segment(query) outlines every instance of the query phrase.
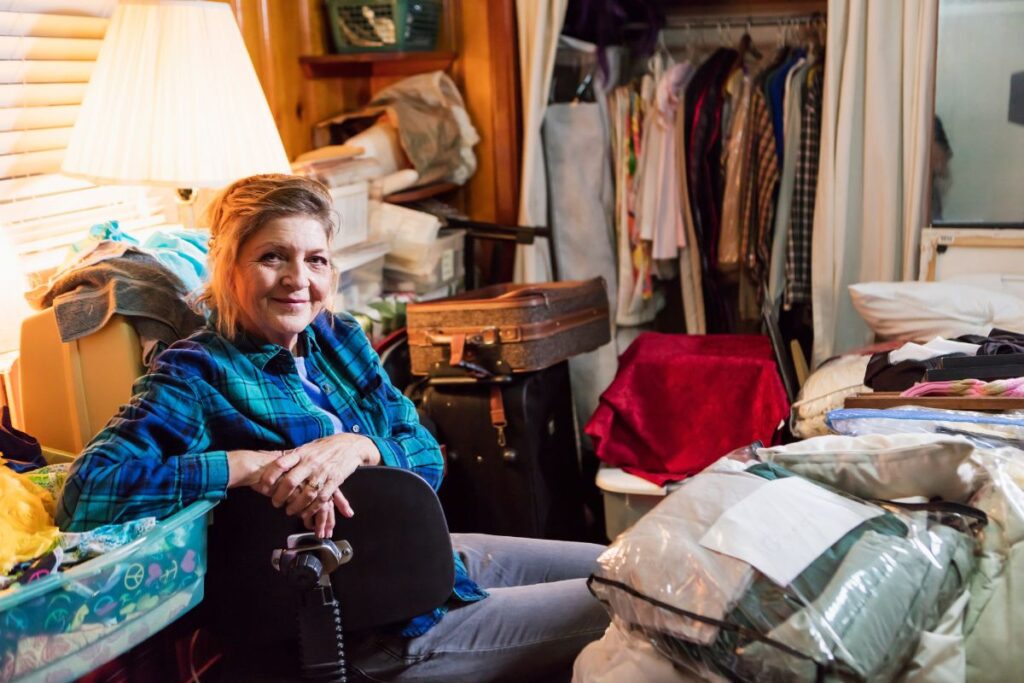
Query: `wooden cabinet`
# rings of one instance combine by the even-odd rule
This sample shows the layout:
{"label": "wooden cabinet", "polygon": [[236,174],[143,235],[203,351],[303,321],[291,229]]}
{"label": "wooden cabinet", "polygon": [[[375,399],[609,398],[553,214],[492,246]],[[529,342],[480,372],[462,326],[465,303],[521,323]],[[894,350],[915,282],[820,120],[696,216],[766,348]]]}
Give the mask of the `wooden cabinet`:
{"label": "wooden cabinet", "polygon": [[316,122],[339,112],[358,109],[378,90],[410,74],[445,68],[462,91],[468,112],[482,139],[475,149],[478,160],[478,171],[466,185],[453,193],[453,198],[473,219],[514,223],[517,215],[520,154],[520,113],[514,0],[446,0],[446,23],[437,51],[424,53],[336,55],[328,54],[323,5],[319,0],[221,0],[231,3],[290,159],[311,148],[311,131]]}

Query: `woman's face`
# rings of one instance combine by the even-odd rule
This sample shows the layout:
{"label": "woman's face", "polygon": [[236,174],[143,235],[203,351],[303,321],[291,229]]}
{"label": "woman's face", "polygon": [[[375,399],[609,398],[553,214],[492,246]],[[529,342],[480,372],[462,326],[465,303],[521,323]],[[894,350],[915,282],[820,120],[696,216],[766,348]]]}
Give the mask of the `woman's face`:
{"label": "woman's face", "polygon": [[240,247],[233,278],[234,294],[240,308],[240,321],[246,331],[294,352],[298,336],[323,309],[330,293],[332,278],[328,243],[324,228],[316,219],[302,214],[270,220]]}

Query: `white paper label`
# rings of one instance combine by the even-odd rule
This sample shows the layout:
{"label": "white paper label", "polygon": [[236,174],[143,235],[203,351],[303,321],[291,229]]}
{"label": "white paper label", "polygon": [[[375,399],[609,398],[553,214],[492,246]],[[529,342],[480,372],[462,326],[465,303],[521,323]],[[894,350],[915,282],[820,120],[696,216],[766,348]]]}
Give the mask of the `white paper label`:
{"label": "white paper label", "polygon": [[455,252],[451,249],[446,249],[443,253],[441,261],[441,278],[446,281],[452,279],[454,275],[454,258]]}
{"label": "white paper label", "polygon": [[798,477],[789,477],[768,483],[726,510],[701,538],[700,544],[706,548],[741,560],[753,566],[778,585],[787,586],[816,559],[848,532],[865,521],[882,514],[882,510],[838,495]]}

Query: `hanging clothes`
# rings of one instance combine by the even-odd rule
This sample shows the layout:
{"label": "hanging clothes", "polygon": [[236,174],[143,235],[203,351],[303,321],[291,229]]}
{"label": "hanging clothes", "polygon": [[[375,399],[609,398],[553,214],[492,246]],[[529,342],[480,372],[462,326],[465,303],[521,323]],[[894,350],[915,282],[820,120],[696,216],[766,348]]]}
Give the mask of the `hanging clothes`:
{"label": "hanging clothes", "polygon": [[763,240],[773,219],[774,209],[774,190],[779,177],[778,159],[775,149],[775,142],[767,100],[762,87],[755,83],[751,101],[751,135],[747,184],[743,205],[743,238],[741,244],[745,257],[745,268],[752,284],[758,285],[762,282],[769,256],[763,246]]}
{"label": "hanging clothes", "polygon": [[741,186],[747,173],[749,162],[749,115],[752,79],[742,68],[735,70],[725,89],[733,95],[732,117],[723,151],[723,165],[726,170],[717,265],[720,272],[735,273],[740,267],[740,201],[742,194]]}
{"label": "hanging clothes", "polygon": [[676,142],[675,112],[679,105],[679,94],[693,75],[694,69],[689,62],[669,66],[657,83],[653,106],[647,113],[644,124],[643,153],[637,180],[637,227],[640,238],[651,242],[651,258],[656,259],[676,259],[680,249],[687,246],[686,232],[683,220],[675,158]]}
{"label": "hanging clothes", "polygon": [[[588,78],[596,79],[594,101],[552,102],[545,111],[542,138],[546,175],[550,190],[548,194],[548,223],[555,232],[554,246],[562,280],[584,280],[600,276],[606,281],[613,320],[617,300],[615,234],[613,218],[614,190],[611,177],[610,132],[603,76],[598,70],[596,47],[578,40],[562,37],[555,65],[568,68],[573,84],[587,82]],[[614,344],[607,344],[598,349],[572,358],[569,363],[574,402],[581,429],[597,406],[599,396],[614,378],[617,367],[617,351]],[[615,79],[618,69],[618,52],[610,48],[604,54]],[[560,68],[556,74],[566,73]]]}
{"label": "hanging clothes", "polygon": [[677,108],[675,125],[677,130],[675,159],[677,166],[678,192],[681,199],[681,208],[687,239],[686,247],[681,250],[679,260],[679,273],[686,332],[692,335],[705,335],[707,330],[703,291],[702,257],[695,228],[689,190],[686,163],[685,88],[680,94],[680,104]]}
{"label": "hanging clothes", "polygon": [[800,58],[786,76],[785,90],[782,106],[783,110],[784,144],[782,163],[772,239],[772,247],[767,290],[767,299],[775,311],[779,308],[785,281],[785,262],[787,253],[793,191],[800,140],[800,104],[802,97],[804,76],[811,65],[804,58]]}
{"label": "hanging clothes", "polygon": [[723,84],[738,59],[738,51],[727,48],[719,48],[697,69],[686,92],[686,125],[688,133],[686,141],[688,186],[704,276],[702,280],[708,328],[710,332],[727,332],[730,328],[728,309],[713,275],[713,264],[717,263],[717,246],[720,226],[719,222],[724,186],[721,170],[721,118],[723,102]]}
{"label": "hanging clothes", "polygon": [[610,97],[615,189],[615,221],[619,286],[616,323],[621,326],[638,326],[652,321],[657,313],[658,299],[654,296],[651,278],[650,243],[640,240],[635,221],[636,191],[636,178],[641,150],[641,123],[644,110],[644,101],[634,84],[617,88]]}
{"label": "hanging clothes", "polygon": [[784,308],[789,309],[798,304],[809,304],[811,299],[811,242],[819,161],[821,130],[823,71],[821,64],[817,63],[810,68],[806,75],[806,87],[801,108],[800,146],[793,192],[786,265],[786,281],[784,301]]}

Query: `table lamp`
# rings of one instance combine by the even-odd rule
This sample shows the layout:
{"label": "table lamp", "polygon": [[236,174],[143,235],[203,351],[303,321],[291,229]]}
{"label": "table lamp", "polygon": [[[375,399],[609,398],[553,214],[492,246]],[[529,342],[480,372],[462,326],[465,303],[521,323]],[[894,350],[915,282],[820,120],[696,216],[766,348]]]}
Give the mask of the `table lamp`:
{"label": "table lamp", "polygon": [[111,19],[63,160],[62,173],[98,182],[177,187],[181,222],[193,226],[192,206],[197,188],[219,188],[242,177],[259,173],[290,173],[288,161],[274,120],[229,4],[194,0],[121,0]]}

